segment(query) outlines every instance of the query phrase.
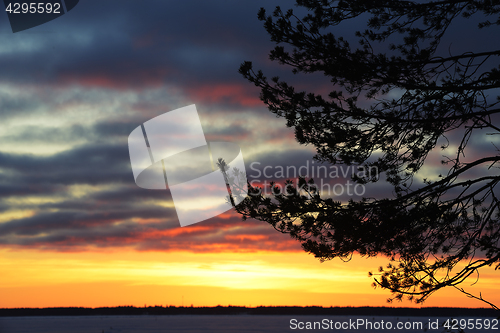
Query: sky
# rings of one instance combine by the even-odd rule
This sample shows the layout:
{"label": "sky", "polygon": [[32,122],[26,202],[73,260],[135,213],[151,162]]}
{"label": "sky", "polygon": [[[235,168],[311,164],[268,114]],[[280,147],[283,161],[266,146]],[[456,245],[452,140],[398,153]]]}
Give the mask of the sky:
{"label": "sky", "polygon": [[[134,183],[126,138],[137,126],[168,111],[195,104],[207,142],[226,141],[238,144],[244,157],[248,180],[261,179],[265,168],[274,179],[279,166],[311,166],[314,147],[299,145],[284,120],[270,113],[259,98],[259,90],[240,75],[237,70],[243,61],[253,61],[256,67],[278,75],[289,75],[285,68],[268,60],[268,52],[273,46],[256,14],[261,6],[271,10],[279,4],[288,9],[289,1],[226,1],[84,0],[68,13],[51,22],[13,34],[4,11],[0,15],[0,307],[110,306],[127,305],[189,305],[200,306],[235,305],[256,306],[261,305],[384,306],[391,293],[372,287],[368,273],[387,263],[387,258],[364,258],[354,255],[350,262],[335,260],[322,263],[300,249],[300,244],[266,224],[255,220],[243,221],[233,210],[181,229],[170,192],[140,188]],[[436,292],[424,306],[485,306],[480,302],[469,299],[455,290]],[[464,286],[469,292],[480,292],[488,300],[500,302],[500,292],[494,270],[485,270],[477,284]],[[299,85],[324,88],[323,77],[311,76],[300,81]],[[391,189],[382,183],[368,192],[391,195]],[[493,148],[490,143],[479,139],[471,143],[486,151]],[[439,162],[425,172],[439,173]],[[465,37],[461,25],[452,36]],[[416,306],[406,301],[393,306]],[[352,25],[340,32],[353,33]]]}

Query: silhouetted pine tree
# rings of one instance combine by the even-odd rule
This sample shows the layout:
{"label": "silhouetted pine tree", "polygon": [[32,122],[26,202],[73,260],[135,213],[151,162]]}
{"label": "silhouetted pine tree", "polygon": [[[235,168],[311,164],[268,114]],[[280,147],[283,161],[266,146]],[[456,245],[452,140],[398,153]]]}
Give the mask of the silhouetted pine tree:
{"label": "silhouetted pine tree", "polygon": [[[357,1],[297,0],[297,5],[309,11],[300,19],[293,10],[283,11],[278,7],[270,16],[261,8],[258,17],[277,46],[270,52],[270,59],[289,67],[295,74],[322,73],[331,83],[328,94],[300,91],[278,77],[268,79],[262,71],[255,71],[251,62],[243,62],[239,73],[261,89],[261,98],[271,112],[285,119],[287,126],[294,128],[297,142],[316,146],[316,160],[330,163],[377,168],[394,189],[393,196],[385,198],[370,198],[344,203],[323,196],[313,187],[300,191],[289,181],[286,195],[277,189],[271,197],[263,196],[258,187],[249,187],[250,196],[236,208],[243,216],[264,221],[301,242],[304,249],[324,261],[337,257],[348,259],[355,252],[367,256],[386,255],[391,262],[375,274],[375,285],[392,290],[394,299],[409,298],[421,303],[438,289],[451,285],[472,297],[483,299],[480,295],[470,295],[459,285],[482,267],[499,264],[500,252],[499,194],[496,186],[500,179],[497,166],[500,156],[492,141],[500,131],[497,126],[500,80],[498,26],[500,22],[500,1],[397,1],[393,0]],[[461,20],[479,23],[471,39],[489,36],[490,43],[481,46],[481,50],[472,49],[455,54],[449,46],[440,42],[453,31],[452,24],[460,24]],[[447,156],[443,162],[448,171],[418,184],[413,178],[424,165],[430,151],[438,145],[441,140]],[[354,34],[360,45],[353,45],[340,35],[346,33],[339,24],[354,19],[367,19],[367,26]],[[484,140],[483,151],[471,151],[469,141],[473,134]],[[372,176],[354,176],[354,182],[368,186],[379,179]],[[305,185],[312,180],[300,179],[300,186]]]}

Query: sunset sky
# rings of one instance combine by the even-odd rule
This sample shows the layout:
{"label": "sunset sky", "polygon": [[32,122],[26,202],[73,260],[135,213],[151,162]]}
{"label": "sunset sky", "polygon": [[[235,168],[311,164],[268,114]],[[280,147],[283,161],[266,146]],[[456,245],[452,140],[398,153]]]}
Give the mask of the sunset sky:
{"label": "sunset sky", "polygon": [[[290,75],[285,68],[268,60],[268,52],[273,46],[256,14],[261,6],[271,10],[278,5],[289,8],[291,1],[223,1],[83,0],[69,13],[44,25],[13,34],[1,4],[0,24],[0,308],[23,307],[150,305],[175,305],[214,306],[218,305],[385,306],[390,292],[373,288],[368,273],[389,262],[387,258],[362,258],[355,255],[350,262],[335,260],[323,263],[301,250],[300,244],[266,224],[255,220],[244,221],[232,211],[181,229],[169,191],[142,189],[134,183],[126,139],[137,126],[166,112],[196,103],[206,141],[225,141],[238,144],[242,151],[249,179],[261,179],[265,166],[274,174],[278,166],[300,167],[312,162],[314,148],[297,144],[292,129],[285,127],[285,121],[270,113],[259,98],[259,91],[238,73],[239,64],[247,60],[271,75]],[[500,303],[498,273],[491,269],[483,271],[477,284],[475,277],[463,285],[466,290],[478,294],[493,302]],[[487,305],[467,298],[455,289],[436,292],[424,305],[482,307]],[[481,40],[467,40],[469,25],[453,26],[453,35],[463,43],[455,44],[457,53],[464,43],[480,47]],[[298,80],[298,87],[311,87],[327,92],[330,87],[321,75]],[[490,141],[499,139],[478,137],[470,140],[477,153],[495,150]],[[382,182],[365,191],[380,196],[392,196],[391,188]],[[438,174],[441,163],[437,160],[418,175],[419,179]],[[352,34],[356,27],[347,25],[338,34]],[[406,300],[393,306],[416,306]],[[331,183],[345,183],[345,179],[329,179]]]}

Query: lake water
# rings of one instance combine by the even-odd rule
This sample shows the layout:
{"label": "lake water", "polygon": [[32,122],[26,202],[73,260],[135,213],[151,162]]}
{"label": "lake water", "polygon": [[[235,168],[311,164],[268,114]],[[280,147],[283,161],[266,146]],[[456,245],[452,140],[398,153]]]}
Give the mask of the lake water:
{"label": "lake water", "polygon": [[[171,315],[159,316],[143,315],[141,316],[103,316],[47,317],[0,317],[0,333],[168,333],[172,332],[193,333],[253,333],[298,332],[381,332],[389,330],[408,333],[415,332],[444,332],[442,325],[448,318],[405,317],[338,316],[302,316],[280,315]],[[480,329],[466,330],[466,332],[500,332],[498,324],[494,330],[493,322],[489,322],[490,329]],[[432,322],[431,329],[423,329],[420,327],[426,327]],[[485,323],[486,318],[479,318],[480,322]],[[396,328],[399,322],[401,329]],[[494,319],[490,318],[486,320],[492,321]]]}

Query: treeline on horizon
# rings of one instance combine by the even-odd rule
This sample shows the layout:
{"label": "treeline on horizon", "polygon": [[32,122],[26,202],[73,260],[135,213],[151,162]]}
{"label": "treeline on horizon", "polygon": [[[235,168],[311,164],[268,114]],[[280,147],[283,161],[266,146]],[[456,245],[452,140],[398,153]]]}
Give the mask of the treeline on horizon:
{"label": "treeline on horizon", "polygon": [[125,315],[316,315],[347,316],[351,315],[362,316],[419,316],[456,318],[462,316],[487,317],[497,317],[499,312],[490,308],[459,308],[437,307],[409,308],[383,307],[331,307],[309,306],[304,307],[296,306],[260,306],[256,307],[236,306],[219,306],[214,307],[154,306],[137,307],[133,306],[101,307],[96,308],[74,307],[32,308],[0,308],[0,317],[39,316],[102,316]]}

